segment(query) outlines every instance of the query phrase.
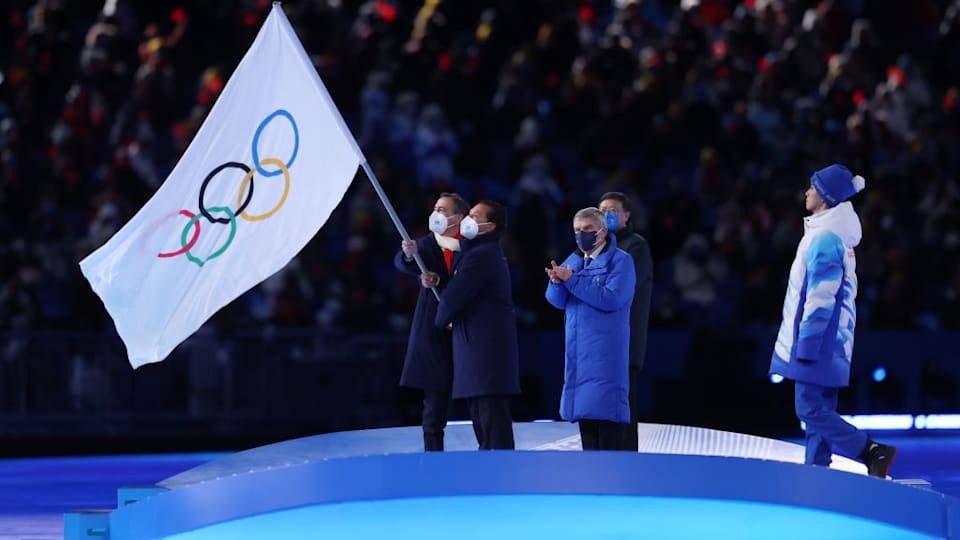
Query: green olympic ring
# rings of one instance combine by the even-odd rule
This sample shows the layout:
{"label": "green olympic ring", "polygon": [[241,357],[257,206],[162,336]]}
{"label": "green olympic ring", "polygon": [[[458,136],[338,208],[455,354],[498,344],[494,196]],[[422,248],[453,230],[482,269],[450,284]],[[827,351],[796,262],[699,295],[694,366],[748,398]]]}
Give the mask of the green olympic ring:
{"label": "green olympic ring", "polygon": [[[209,212],[221,212],[226,213],[229,218],[230,227],[230,233],[225,243],[219,248],[208,256],[205,260],[201,260],[191,254],[188,249],[185,253],[187,258],[202,268],[205,263],[219,256],[226,251],[234,238],[236,231],[236,221],[234,213],[227,207],[210,207]],[[181,247],[186,248],[188,243],[187,236],[190,229],[203,215],[197,213],[185,226],[181,235]]]}

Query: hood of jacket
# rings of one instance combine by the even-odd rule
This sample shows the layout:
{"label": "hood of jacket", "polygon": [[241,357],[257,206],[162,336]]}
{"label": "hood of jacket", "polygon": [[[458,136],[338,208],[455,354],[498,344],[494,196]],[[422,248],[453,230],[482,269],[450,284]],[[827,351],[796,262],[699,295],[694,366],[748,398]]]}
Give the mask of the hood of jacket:
{"label": "hood of jacket", "polygon": [[849,201],[844,201],[836,206],[822,212],[804,218],[805,234],[809,234],[819,229],[829,230],[838,236],[846,248],[855,248],[860,242],[862,238],[862,231],[860,219]]}

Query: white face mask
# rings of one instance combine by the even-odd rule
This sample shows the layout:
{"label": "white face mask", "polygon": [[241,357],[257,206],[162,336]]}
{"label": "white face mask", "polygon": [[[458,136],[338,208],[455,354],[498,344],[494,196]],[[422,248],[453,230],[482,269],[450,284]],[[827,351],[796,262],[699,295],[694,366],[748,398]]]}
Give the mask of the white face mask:
{"label": "white face mask", "polygon": [[441,236],[449,227],[449,219],[450,218],[434,210],[429,217],[429,230]]}
{"label": "white face mask", "polygon": [[467,216],[461,220],[460,225],[460,234],[464,237],[468,239],[472,239],[476,237],[479,231],[477,222],[471,217]]}
{"label": "white face mask", "polygon": [[467,239],[472,239],[479,235],[479,226],[488,223],[479,224],[471,217],[467,216],[462,219],[460,223],[460,234]]}

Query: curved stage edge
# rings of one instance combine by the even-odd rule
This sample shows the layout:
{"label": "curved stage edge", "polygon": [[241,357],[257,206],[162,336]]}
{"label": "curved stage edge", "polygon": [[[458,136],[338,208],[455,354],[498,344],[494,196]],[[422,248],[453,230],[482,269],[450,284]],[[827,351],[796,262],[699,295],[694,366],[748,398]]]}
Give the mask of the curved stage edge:
{"label": "curved stage edge", "polygon": [[[113,511],[108,519],[110,539],[169,538],[181,539],[334,537],[339,538],[605,538],[872,539],[960,539],[960,500],[939,493],[848,472],[767,459],[700,454],[715,453],[710,441],[735,450],[772,448],[766,439],[680,426],[660,426],[657,431],[663,453],[577,452],[549,449],[553,446],[571,446],[570,424],[516,424],[519,451],[421,453],[414,450],[419,428],[398,428],[329,434],[279,443],[221,458],[159,483],[167,489]],[[466,440],[470,425],[448,427],[448,448]],[[773,440],[773,448],[791,444]],[[670,452],[684,448],[692,453]]]}

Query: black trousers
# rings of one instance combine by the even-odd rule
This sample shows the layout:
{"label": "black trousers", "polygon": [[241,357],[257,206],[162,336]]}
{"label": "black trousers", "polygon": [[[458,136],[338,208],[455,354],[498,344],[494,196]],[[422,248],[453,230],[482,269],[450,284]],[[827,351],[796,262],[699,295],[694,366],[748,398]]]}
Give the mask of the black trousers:
{"label": "black trousers", "polygon": [[[578,422],[583,450],[629,450],[627,442],[628,438],[624,436],[626,430],[626,426],[631,426],[635,424],[625,424],[604,420],[597,420],[583,419]],[[634,442],[636,442],[636,436],[634,436]]]}
{"label": "black trousers", "polygon": [[424,451],[444,451],[444,431],[448,418],[450,392],[429,391],[425,390],[423,401],[422,419]]}
{"label": "black trousers", "polygon": [[515,449],[514,437],[512,427],[512,416],[510,410],[510,396],[479,396],[466,398],[467,403],[474,430],[480,450],[507,449]]}
{"label": "black trousers", "polygon": [[638,451],[638,438],[639,406],[637,401],[638,381],[640,370],[637,366],[630,365],[629,370],[629,400],[631,417],[630,423],[624,424],[620,424],[623,429],[624,447],[621,449],[626,450]]}

